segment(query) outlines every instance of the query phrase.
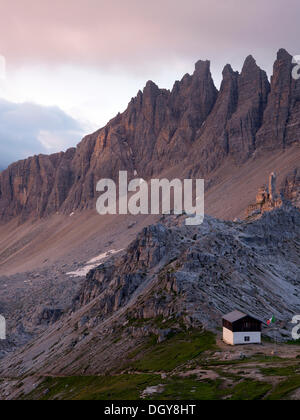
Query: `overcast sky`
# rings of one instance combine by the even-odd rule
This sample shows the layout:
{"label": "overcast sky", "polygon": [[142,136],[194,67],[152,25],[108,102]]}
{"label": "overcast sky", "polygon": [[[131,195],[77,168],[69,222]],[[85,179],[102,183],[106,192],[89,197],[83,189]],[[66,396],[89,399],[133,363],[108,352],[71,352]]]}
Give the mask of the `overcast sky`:
{"label": "overcast sky", "polygon": [[154,0],[150,1],[142,0],[1,0],[0,27],[0,55],[5,56],[6,70],[4,75],[4,62],[0,58],[0,168],[12,161],[36,153],[58,151],[77,143],[83,134],[102,126],[119,111],[124,110],[131,97],[151,78],[162,87],[171,88],[175,79],[179,79],[187,72],[191,73],[198,59],[211,59],[212,71],[217,87],[220,82],[222,69],[228,62],[239,71],[246,56],[252,54],[270,76],[278,48],[284,47],[292,54],[300,54],[299,35],[300,0]]}

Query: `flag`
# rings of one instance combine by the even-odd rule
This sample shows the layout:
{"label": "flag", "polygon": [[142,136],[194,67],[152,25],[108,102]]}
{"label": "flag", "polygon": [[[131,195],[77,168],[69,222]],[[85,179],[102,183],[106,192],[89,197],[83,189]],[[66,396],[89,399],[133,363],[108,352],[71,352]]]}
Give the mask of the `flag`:
{"label": "flag", "polygon": [[267,325],[269,326],[276,322],[276,320],[274,316],[271,317],[273,318],[271,318],[267,321]]}

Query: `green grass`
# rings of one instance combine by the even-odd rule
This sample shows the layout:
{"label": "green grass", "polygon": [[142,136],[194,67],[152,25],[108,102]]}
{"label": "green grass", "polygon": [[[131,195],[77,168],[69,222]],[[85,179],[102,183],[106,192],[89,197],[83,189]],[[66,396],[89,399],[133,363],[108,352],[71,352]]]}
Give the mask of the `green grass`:
{"label": "green grass", "polygon": [[155,318],[154,318],[153,322],[153,326],[160,329],[165,329],[173,327],[175,324],[179,324],[181,325],[180,321],[175,318],[173,318],[165,319],[162,315]]}
{"label": "green grass", "polygon": [[184,378],[176,377],[172,377],[168,382],[165,387],[165,389],[162,393],[154,395],[152,398],[162,400],[214,400],[219,399],[224,392],[221,388],[222,380],[216,380],[215,381],[209,380],[205,381],[200,381],[193,377]]}
{"label": "green grass", "polygon": [[165,389],[162,392],[148,396],[146,400],[219,400],[223,399],[242,400],[257,400],[261,399],[273,388],[267,383],[249,380],[244,381],[235,386],[225,388],[223,379],[199,381],[196,376],[192,376],[184,378],[175,376],[169,377],[163,380],[159,375],[142,374],[136,375],[125,375],[94,377],[96,376],[82,377],[48,378],[44,380],[40,386],[30,394],[24,398],[31,400],[119,400],[139,400],[143,391],[148,387],[163,384]]}
{"label": "green grass", "polygon": [[249,380],[244,380],[238,384],[233,388],[232,393],[233,395],[229,398],[232,400],[261,400],[273,387],[269,384],[264,382]]}
{"label": "green grass", "polygon": [[[298,372],[299,366],[295,360],[282,359],[276,356],[267,356],[257,353],[246,360],[234,360],[230,361],[210,360],[213,352],[218,349],[216,343],[216,337],[213,333],[197,330],[185,331],[168,336],[166,341],[159,344],[155,335],[149,338],[141,345],[137,347],[129,354],[125,355],[127,360],[124,366],[127,372],[134,371],[134,375],[129,373],[108,376],[82,376],[45,378],[39,386],[27,396],[23,396],[24,399],[43,400],[136,400],[140,399],[143,391],[148,387],[161,384],[165,387],[162,392],[148,396],[147,400],[219,400],[223,399],[238,400],[257,400],[266,399],[275,400],[288,399],[291,393],[300,388],[300,376]],[[178,372],[185,372],[198,368],[211,370],[219,376],[217,380],[202,380],[194,375],[181,377]],[[265,381],[247,378],[247,367],[239,366],[251,362],[265,377]],[[160,326],[163,320],[162,316],[152,319],[153,324]],[[173,372],[163,379],[158,372]],[[272,378],[277,378],[276,386]],[[137,321],[131,318],[133,324]]]}
{"label": "green grass", "polygon": [[154,342],[154,338],[149,342],[147,346],[143,346],[130,355],[133,358],[138,358],[135,361],[129,362],[128,366],[131,366],[133,369],[145,372],[166,371],[170,371],[182,364],[201,355],[204,351],[216,349],[216,344],[215,334],[208,332],[203,333],[195,330],[188,332],[182,332],[171,337],[165,342],[158,344]]}
{"label": "green grass", "polygon": [[252,362],[268,364],[268,363],[281,362],[285,360],[280,358],[276,356],[272,356],[262,355],[256,354],[258,355],[254,355],[250,358],[243,359],[227,360],[212,360],[204,361],[202,362],[202,366],[206,368],[213,368],[225,366],[243,365],[246,361]]}
{"label": "green grass", "polygon": [[139,375],[100,376],[102,377],[92,376],[79,376],[60,378],[46,378],[38,388],[26,397],[26,399],[35,400],[51,400],[55,399],[70,400],[134,400],[139,399],[141,392],[149,386],[157,385],[162,381],[159,375],[153,375],[143,374]]}
{"label": "green grass", "polygon": [[283,400],[288,399],[289,394],[296,390],[300,388],[300,375],[295,376],[291,377],[290,378],[278,384],[274,389],[267,399],[270,400]]}
{"label": "green grass", "polygon": [[295,366],[277,367],[264,368],[261,368],[260,370],[263,375],[268,376],[282,376],[284,377],[295,376],[296,374],[300,369],[299,365]]}
{"label": "green grass", "polygon": [[260,369],[262,373],[266,376],[273,376],[282,377],[286,379],[277,384],[273,390],[270,394],[267,399],[272,400],[280,400],[287,399],[289,394],[296,390],[300,387],[300,367],[298,363],[297,365],[265,368]]}

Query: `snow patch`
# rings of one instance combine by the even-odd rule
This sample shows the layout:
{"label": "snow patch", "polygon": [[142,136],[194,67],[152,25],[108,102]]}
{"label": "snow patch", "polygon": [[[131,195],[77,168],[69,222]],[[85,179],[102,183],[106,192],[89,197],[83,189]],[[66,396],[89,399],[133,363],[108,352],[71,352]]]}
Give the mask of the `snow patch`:
{"label": "snow patch", "polygon": [[108,251],[97,256],[87,262],[87,264],[92,264],[101,262],[107,258],[115,254],[119,253],[125,249],[115,250],[114,249],[109,251]]}
{"label": "snow patch", "polygon": [[125,249],[116,250],[112,249],[97,256],[88,261],[84,266],[75,271],[66,273],[68,275],[72,277],[85,277],[88,273],[91,270],[97,267],[98,266],[109,257],[115,254],[117,254],[124,250]]}

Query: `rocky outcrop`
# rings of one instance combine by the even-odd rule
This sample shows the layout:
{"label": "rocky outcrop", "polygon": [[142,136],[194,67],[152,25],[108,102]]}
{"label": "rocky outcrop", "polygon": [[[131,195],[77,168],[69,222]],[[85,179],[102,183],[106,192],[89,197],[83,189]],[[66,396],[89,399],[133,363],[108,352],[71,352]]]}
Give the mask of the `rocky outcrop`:
{"label": "rocky outcrop", "polygon": [[209,61],[197,61],[193,75],[185,75],[181,81],[177,81],[171,91],[158,88],[151,80],[130,102],[125,112],[116,116],[103,128],[84,138],[78,146],[65,152],[49,156],[37,156],[15,163],[0,173],[0,223],[17,216],[24,220],[30,217],[43,217],[58,212],[66,213],[93,207],[96,199],[96,182],[102,178],[117,178],[119,170],[127,170],[132,178],[135,173],[146,178],[159,175],[163,171],[181,165],[181,176],[201,175],[205,177],[229,158],[239,165],[246,161],[258,149],[280,149],[299,142],[300,128],[300,82],[291,78],[292,58],[285,50],[280,50],[274,68],[271,89],[265,72],[259,68],[251,55],[246,59],[241,74],[234,72],[228,64],[224,69],[222,86],[218,92],[212,80]]}
{"label": "rocky outcrop", "polygon": [[284,203],[285,198],[283,194],[278,195],[277,188],[277,182],[276,184],[277,178],[276,173],[270,173],[269,181],[269,185],[268,187],[265,185],[259,188],[258,193],[256,197],[256,203],[249,205],[246,211],[246,217],[257,218],[261,216],[264,213],[275,209],[281,207]]}
{"label": "rocky outcrop", "polygon": [[[288,324],[290,311],[299,307],[298,288],[300,280],[298,266],[294,263],[300,259],[298,245],[300,227],[300,211],[287,203],[281,207],[276,207],[269,194],[263,204],[273,206],[269,211],[262,211],[261,217],[251,223],[242,223],[222,222],[207,216],[202,226],[190,228],[185,226],[184,217],[170,216],[160,223],[143,230],[129,247],[123,256],[107,263],[90,272],[73,306],[73,312],[86,307],[90,318],[97,317],[99,323],[111,316],[126,309],[127,319],[153,320],[157,317],[188,320],[190,326],[208,323],[210,327],[218,326],[218,315],[234,308],[246,309],[262,320],[269,309],[277,312],[278,318]],[[271,272],[275,263],[277,271],[276,277]],[[269,179],[274,186],[274,173]],[[280,303],[276,297],[278,292],[281,296]]]}
{"label": "rocky outcrop", "polygon": [[36,315],[35,321],[37,325],[49,325],[53,324],[58,321],[63,314],[63,311],[60,309],[48,308],[44,307],[46,308],[41,308],[41,309]]}
{"label": "rocky outcrop", "polygon": [[172,237],[169,231],[163,225],[159,224],[145,228],[133,243],[129,246],[128,251],[117,264],[113,261],[108,262],[89,272],[83,286],[74,300],[73,307],[73,311],[91,302],[98,297],[101,296],[93,310],[100,313],[104,317],[127,304],[129,299],[134,293],[143,283],[148,274],[153,268],[158,266],[166,258],[171,258],[168,252],[172,247],[171,241]]}
{"label": "rocky outcrop", "polygon": [[279,190],[277,188],[277,176],[275,172],[271,173],[269,179],[269,186],[264,185],[259,188],[256,198],[256,203],[249,205],[246,211],[246,218],[259,218],[264,213],[281,207],[289,202],[296,207],[300,207],[300,172],[298,168],[295,168],[284,180]]}

